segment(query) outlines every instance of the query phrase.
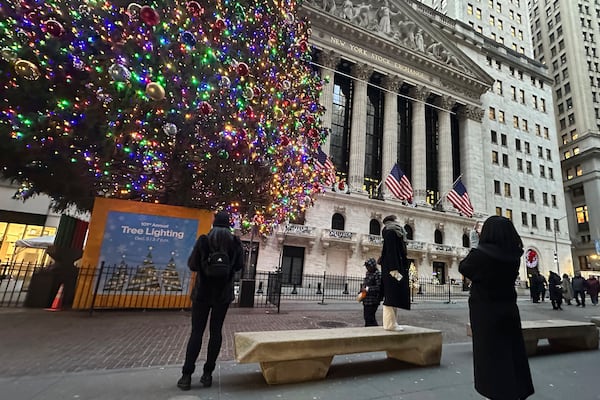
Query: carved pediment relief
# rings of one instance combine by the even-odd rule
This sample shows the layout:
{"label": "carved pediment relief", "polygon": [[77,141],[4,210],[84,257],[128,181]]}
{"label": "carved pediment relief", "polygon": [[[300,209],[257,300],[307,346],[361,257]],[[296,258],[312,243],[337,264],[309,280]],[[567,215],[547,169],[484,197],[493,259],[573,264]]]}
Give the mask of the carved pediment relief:
{"label": "carved pediment relief", "polygon": [[441,38],[437,38],[424,27],[424,23],[420,22],[415,18],[414,11],[403,4],[392,2],[388,0],[374,0],[366,4],[362,1],[356,0],[308,0],[304,3],[322,10],[338,18],[343,19],[353,24],[392,41],[397,45],[402,46],[439,62],[455,68],[466,74],[473,75],[471,70],[457,57],[455,49],[449,47],[448,43],[444,43]]}

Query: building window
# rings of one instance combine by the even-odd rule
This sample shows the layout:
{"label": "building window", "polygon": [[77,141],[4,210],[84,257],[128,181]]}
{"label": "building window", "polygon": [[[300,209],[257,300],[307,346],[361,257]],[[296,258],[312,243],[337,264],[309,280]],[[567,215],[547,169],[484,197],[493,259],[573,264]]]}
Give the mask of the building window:
{"label": "building window", "polygon": [[369,224],[369,234],[374,235],[380,235],[381,233],[381,226],[380,222],[376,219],[371,219],[370,223]]}
{"label": "building window", "polygon": [[496,111],[494,107],[489,107],[489,113],[488,113],[490,121],[491,120],[495,120],[496,118]]}
{"label": "building window", "polygon": [[534,203],[535,203],[535,193],[533,189],[529,189],[529,202]]}
{"label": "building window", "polygon": [[502,216],[502,209],[501,207],[496,207],[495,209],[497,217],[498,216]]}
{"label": "building window", "polygon": [[506,212],[505,217],[512,221],[513,217],[513,213],[512,209],[506,209]]}
{"label": "building window", "polygon": [[527,142],[524,142],[525,153],[528,154],[530,154],[530,143],[526,141]]}
{"label": "building window", "polygon": [[546,149],[546,158],[549,162],[550,161],[552,160],[551,151],[550,149]]}
{"label": "building window", "polygon": [[531,174],[532,174],[532,165],[531,161],[526,161],[526,173]]}
{"label": "building window", "polygon": [[582,166],[580,165],[576,165],[575,168],[575,172],[576,176],[581,176],[583,175]]}
{"label": "building window", "polygon": [[551,195],[551,202],[553,207],[557,207],[557,200],[556,195],[552,194],[554,195]]}
{"label": "building window", "polygon": [[540,172],[540,177],[545,178],[545,166],[541,165],[539,166]]}
{"label": "building window", "polygon": [[528,226],[528,221],[527,214],[526,212],[522,212],[521,214],[522,220],[522,225],[524,226]]}
{"label": "building window", "polygon": [[503,154],[502,157],[502,163],[503,167],[509,167],[509,159],[507,154]]}
{"label": "building window", "polygon": [[338,213],[336,213],[332,216],[331,225],[331,229],[336,230],[344,231],[345,229],[345,221],[344,216]]}
{"label": "building window", "polygon": [[501,123],[505,123],[505,112],[503,111],[499,111],[498,120]]}
{"label": "building window", "polygon": [[511,197],[511,187],[510,183],[504,183],[504,195],[507,197]]}
{"label": "building window", "polygon": [[525,187],[521,186],[519,188],[519,194],[520,200],[526,200],[525,189]]}
{"label": "building window", "polygon": [[551,220],[549,217],[545,217],[545,226],[547,231],[552,231]]}
{"label": "building window", "polygon": [[517,170],[519,171],[523,171],[523,160],[521,158],[517,158]]}
{"label": "building window", "polygon": [[513,127],[516,129],[520,128],[519,127],[519,117],[517,116],[513,116]]}
{"label": "building window", "polygon": [[537,228],[537,215],[533,214],[531,216],[531,227],[533,228]]}
{"label": "building window", "polygon": [[497,132],[493,130],[491,130],[491,142],[493,143],[497,143]]}
{"label": "building window", "polygon": [[294,285],[293,284],[299,285],[302,283],[304,256],[304,247],[284,246],[283,249],[281,270],[282,276],[282,283]]}
{"label": "building window", "polygon": [[501,145],[503,146],[507,146],[507,135],[505,134],[501,134]]}
{"label": "building window", "polygon": [[585,231],[589,229],[589,217],[588,212],[587,205],[581,205],[583,206],[576,207],[575,210],[576,217],[579,231]]}
{"label": "building window", "polygon": [[501,194],[501,186],[500,181],[494,180],[494,193],[497,194]]}
{"label": "building window", "polygon": [[574,168],[567,168],[565,173],[567,181],[574,178],[573,169]]}
{"label": "building window", "polygon": [[519,139],[515,139],[515,147],[516,151],[521,151],[521,140]]}
{"label": "building window", "polygon": [[497,151],[492,151],[492,163],[495,164],[499,164],[499,160],[498,153]]}
{"label": "building window", "polygon": [[542,194],[543,204],[544,206],[548,206],[548,193],[544,192]]}

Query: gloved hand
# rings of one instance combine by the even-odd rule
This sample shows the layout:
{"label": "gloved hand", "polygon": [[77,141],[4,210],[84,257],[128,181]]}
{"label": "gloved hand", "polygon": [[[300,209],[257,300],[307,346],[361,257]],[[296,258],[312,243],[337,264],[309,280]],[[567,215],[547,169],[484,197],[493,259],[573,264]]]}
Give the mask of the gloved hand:
{"label": "gloved hand", "polygon": [[403,276],[400,272],[396,270],[392,270],[391,272],[390,270],[390,275],[394,278],[399,281],[403,278]]}

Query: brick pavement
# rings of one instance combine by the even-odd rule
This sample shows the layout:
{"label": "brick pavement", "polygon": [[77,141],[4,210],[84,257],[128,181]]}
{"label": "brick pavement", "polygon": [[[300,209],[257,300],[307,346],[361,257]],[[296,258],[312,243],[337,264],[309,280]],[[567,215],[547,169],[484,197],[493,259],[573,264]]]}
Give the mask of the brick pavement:
{"label": "brick pavement", "polygon": [[[49,373],[181,365],[184,357],[184,349],[190,327],[190,315],[189,311],[97,312],[92,316],[84,312],[66,311],[55,313],[34,309],[0,309],[0,335],[3,352],[0,367],[0,376],[39,375]],[[230,308],[225,324],[223,346],[219,360],[233,360],[233,332],[240,331],[298,329],[344,326],[363,326],[361,305],[346,302],[323,305],[312,303],[285,303],[279,315],[274,309],[254,308]],[[470,341],[465,334],[465,325],[469,317],[465,301],[454,304],[427,303],[415,304],[410,312],[402,312],[402,321],[407,324],[442,330],[444,344]],[[544,319],[555,318],[559,315],[552,310],[549,304],[532,304],[523,301],[520,305],[522,319]],[[589,311],[571,306],[560,314],[560,318],[587,321],[597,308],[588,307]],[[377,316],[381,322],[381,308]]]}

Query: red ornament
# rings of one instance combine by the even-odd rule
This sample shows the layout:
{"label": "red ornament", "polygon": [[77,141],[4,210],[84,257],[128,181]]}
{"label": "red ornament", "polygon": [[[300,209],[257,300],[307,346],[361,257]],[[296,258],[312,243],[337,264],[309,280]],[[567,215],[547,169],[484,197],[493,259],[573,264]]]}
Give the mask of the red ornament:
{"label": "red ornament", "polygon": [[150,26],[154,26],[158,24],[160,22],[160,18],[159,14],[150,6],[146,5],[141,8],[140,13],[140,17],[143,22]]}
{"label": "red ornament", "polygon": [[249,72],[249,68],[247,64],[242,62],[241,64],[240,62],[236,68],[237,73],[241,76],[247,76]]}
{"label": "red ornament", "polygon": [[29,12],[26,16],[28,20],[32,23],[36,25],[39,25],[41,22],[41,17],[39,13],[37,12]]}
{"label": "red ornament", "polygon": [[307,41],[303,40],[299,42],[299,47],[302,52],[306,52],[308,49],[308,45]]}
{"label": "red ornament", "polygon": [[253,119],[255,119],[255,115],[252,106],[247,106],[245,110],[245,113],[248,118],[252,120]]}
{"label": "red ornament", "polygon": [[258,87],[254,87],[253,89],[254,93],[254,97],[258,97],[261,93],[261,89]]}
{"label": "red ornament", "polygon": [[212,113],[213,112],[213,108],[208,102],[204,101],[200,104],[199,110],[200,108],[200,112],[204,115],[208,115]]}
{"label": "red ornament", "polygon": [[317,129],[312,128],[308,130],[308,134],[313,138],[317,138],[319,135],[319,133]]}
{"label": "red ornament", "polygon": [[315,119],[314,116],[310,115],[306,118],[308,124],[312,125],[313,124],[315,123]]}
{"label": "red ornament", "polygon": [[188,13],[194,17],[198,17],[202,15],[204,12],[204,8],[196,1],[189,1],[186,6]]}
{"label": "red ornament", "polygon": [[284,146],[288,146],[290,142],[288,137],[286,136],[282,136],[281,139],[281,145]]}
{"label": "red ornament", "polygon": [[224,20],[220,18],[216,20],[214,26],[218,31],[222,31],[226,29],[226,24]]}
{"label": "red ornament", "polygon": [[245,129],[241,128],[238,133],[238,135],[239,139],[243,141],[244,140],[247,138],[247,131]]}
{"label": "red ornament", "polygon": [[63,35],[65,32],[64,28],[61,23],[53,19],[50,19],[45,22],[43,27],[44,31],[55,37],[59,37]]}

